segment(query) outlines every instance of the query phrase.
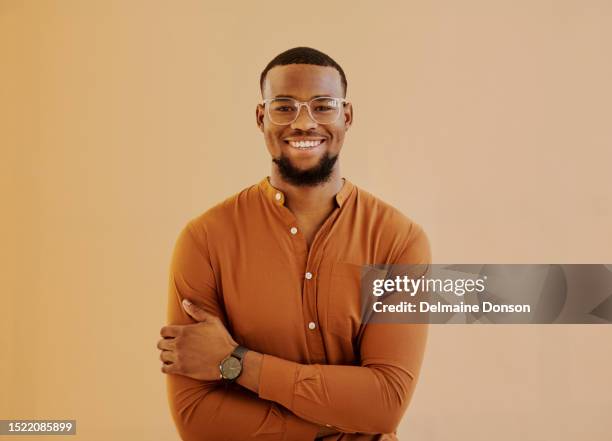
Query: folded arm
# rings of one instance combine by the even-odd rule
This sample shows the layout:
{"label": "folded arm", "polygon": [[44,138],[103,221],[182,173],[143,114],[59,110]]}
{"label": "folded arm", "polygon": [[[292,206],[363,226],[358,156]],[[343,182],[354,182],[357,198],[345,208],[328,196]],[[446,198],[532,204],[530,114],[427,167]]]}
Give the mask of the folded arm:
{"label": "folded arm", "polygon": [[[413,393],[420,370],[427,334],[427,325],[369,324],[365,328],[360,341],[360,366],[325,365],[321,364],[306,365],[251,351],[247,354],[242,374],[237,385],[227,386],[218,381],[202,381],[179,375],[167,375],[168,396],[173,417],[179,431],[184,440],[201,439],[203,435],[228,441],[261,435],[268,439],[313,439],[322,428],[331,427],[343,432],[388,433],[395,431]],[[195,322],[181,307],[181,300],[188,297],[208,313],[218,317],[228,326],[221,300],[218,296],[214,275],[210,262],[204,237],[197,242],[188,224],[182,231],[177,241],[171,263],[168,308],[168,324],[191,324]],[[407,244],[418,250],[426,248],[426,262],[428,257],[428,240],[422,234],[419,239],[425,243]],[[410,263],[416,263],[409,252],[403,256]]]}
{"label": "folded arm", "polygon": [[278,403],[306,420],[333,427],[343,432],[380,433],[390,433],[395,431],[408,405],[416,384],[426,340],[427,326],[421,325],[369,324],[364,334],[361,346],[362,354],[361,366],[323,365],[319,364],[305,365],[268,355],[251,352],[247,355],[239,383],[257,394],[261,398]]}
{"label": "folded arm", "polygon": [[319,430],[319,426],[296,416],[274,403],[263,400],[245,389],[235,385],[225,385],[219,382],[208,382],[192,379],[185,376],[168,374],[167,379],[167,388],[172,416],[181,438],[186,441],[193,441],[207,439],[213,440],[238,441],[253,437],[269,440],[313,440]]}
{"label": "folded arm", "polygon": [[[183,375],[167,374],[166,379],[168,399],[173,420],[182,439],[188,441],[205,439],[231,441],[241,441],[251,437],[269,440],[313,440],[322,427],[295,415],[278,404],[264,399],[236,384],[229,384],[219,381],[209,381],[197,380]],[[180,303],[184,297],[195,301],[207,312],[220,318],[227,327],[227,319],[217,296],[215,280],[210,264],[203,248],[197,245],[188,225],[181,232],[176,243],[170,267],[168,294],[167,323],[173,325],[185,325],[196,323],[185,311]]]}

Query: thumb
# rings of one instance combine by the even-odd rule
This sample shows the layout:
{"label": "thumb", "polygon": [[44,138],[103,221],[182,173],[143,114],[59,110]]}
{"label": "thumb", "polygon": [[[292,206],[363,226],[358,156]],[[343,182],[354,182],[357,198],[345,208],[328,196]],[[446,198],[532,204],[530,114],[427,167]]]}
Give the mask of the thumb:
{"label": "thumb", "polygon": [[193,319],[199,322],[206,321],[208,314],[202,309],[198,306],[194,304],[187,299],[183,299],[182,303],[185,310]]}

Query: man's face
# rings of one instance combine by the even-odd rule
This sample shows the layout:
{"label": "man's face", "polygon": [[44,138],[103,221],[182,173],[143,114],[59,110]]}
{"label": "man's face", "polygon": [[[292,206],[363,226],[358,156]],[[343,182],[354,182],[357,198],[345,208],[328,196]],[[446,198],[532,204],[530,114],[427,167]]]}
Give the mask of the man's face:
{"label": "man's face", "polygon": [[[307,109],[302,107],[296,120],[288,125],[277,125],[271,122],[263,106],[259,104],[256,112],[257,122],[264,135],[267,148],[285,180],[298,185],[314,185],[326,181],[343,144],[345,133],[352,123],[352,107],[348,102],[342,109],[340,115],[336,121],[330,124],[319,124],[311,119]],[[343,98],[343,89],[339,72],[332,67],[302,64],[293,64],[282,66],[276,66],[268,71],[263,87],[263,99],[289,97],[301,101],[308,101],[318,96]],[[322,141],[317,146],[306,148],[299,148],[291,144],[301,141]]]}

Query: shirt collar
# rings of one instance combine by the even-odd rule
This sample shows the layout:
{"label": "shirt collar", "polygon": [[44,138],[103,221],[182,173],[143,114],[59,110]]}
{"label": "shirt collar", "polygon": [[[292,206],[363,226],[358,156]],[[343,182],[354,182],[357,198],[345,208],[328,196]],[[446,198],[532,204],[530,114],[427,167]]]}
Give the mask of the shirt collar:
{"label": "shirt collar", "polygon": [[[280,190],[272,186],[269,180],[269,176],[265,176],[259,183],[259,187],[266,198],[275,204],[284,205],[285,201],[285,194]],[[341,178],[345,181],[339,192],[335,195],[335,199],[338,206],[342,207],[343,203],[347,200],[352,192],[354,186],[347,178]]]}

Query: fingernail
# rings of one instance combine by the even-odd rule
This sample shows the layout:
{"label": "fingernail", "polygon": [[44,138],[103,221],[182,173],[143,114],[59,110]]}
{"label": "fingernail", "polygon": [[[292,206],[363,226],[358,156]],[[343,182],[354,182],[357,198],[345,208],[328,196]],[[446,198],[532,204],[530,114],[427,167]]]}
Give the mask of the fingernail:
{"label": "fingernail", "polygon": [[182,303],[184,304],[182,305],[189,307],[187,306],[191,306],[191,302],[187,299],[183,299]]}

